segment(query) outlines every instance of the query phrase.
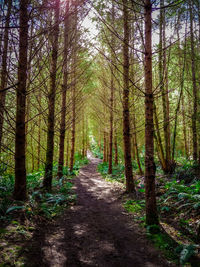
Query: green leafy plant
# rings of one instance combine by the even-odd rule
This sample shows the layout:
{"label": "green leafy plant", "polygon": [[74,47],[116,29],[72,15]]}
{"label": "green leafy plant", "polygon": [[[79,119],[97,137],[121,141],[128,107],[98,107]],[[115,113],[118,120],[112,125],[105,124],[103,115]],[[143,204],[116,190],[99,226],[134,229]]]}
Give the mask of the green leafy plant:
{"label": "green leafy plant", "polygon": [[103,162],[103,163],[98,164],[98,170],[104,178],[108,179],[110,181],[114,181],[121,182],[123,183],[125,178],[124,177],[124,165],[120,163],[121,164],[115,165],[113,165],[113,171],[111,175],[108,175],[108,164],[107,162]]}
{"label": "green leafy plant", "polygon": [[6,212],[6,214],[7,214],[14,211],[19,210],[25,209],[24,208],[24,206],[12,206],[8,208]]}
{"label": "green leafy plant", "polygon": [[135,213],[136,213],[142,210],[143,208],[139,202],[137,201],[132,200],[128,200],[124,203],[124,207],[128,212]]}
{"label": "green leafy plant", "polygon": [[193,255],[195,255],[196,251],[196,249],[195,245],[191,244],[187,245],[181,245],[176,248],[176,252],[180,255],[179,258],[179,259],[181,266],[185,266],[186,262],[187,264],[188,262]]}

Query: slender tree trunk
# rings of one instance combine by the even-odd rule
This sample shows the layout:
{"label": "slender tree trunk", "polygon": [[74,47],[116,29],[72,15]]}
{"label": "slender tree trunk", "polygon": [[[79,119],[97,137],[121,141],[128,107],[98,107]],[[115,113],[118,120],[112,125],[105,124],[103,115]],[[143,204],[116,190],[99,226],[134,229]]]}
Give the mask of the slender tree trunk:
{"label": "slender tree trunk", "polygon": [[[12,0],[8,0],[8,8],[7,12],[5,25],[4,40],[3,52],[2,56],[2,60],[1,79],[0,90],[4,90],[6,88],[7,82],[7,56],[8,52],[9,32],[10,19],[12,4]],[[1,152],[2,137],[3,131],[4,113],[5,104],[6,96],[6,91],[1,91],[0,94],[0,150]]]}
{"label": "slender tree trunk", "polygon": [[41,144],[41,129],[40,131],[41,125],[41,116],[39,116],[38,127],[38,140],[37,155],[38,153],[37,158],[37,169],[39,169],[40,165],[41,150],[40,148]]}
{"label": "slender tree trunk", "polygon": [[114,142],[115,156],[114,164],[117,165],[118,165],[118,148],[117,139],[117,135],[115,135]]}
{"label": "slender tree trunk", "polygon": [[111,66],[111,88],[110,105],[110,125],[109,142],[109,152],[108,159],[109,165],[108,170],[108,174],[112,174],[112,160],[113,150],[112,152],[113,148],[113,105],[114,89],[114,83],[113,70],[113,66]]}
{"label": "slender tree trunk", "polygon": [[76,125],[76,73],[77,55],[77,15],[77,7],[75,1],[74,2],[74,29],[75,33],[74,34],[73,53],[73,75],[72,84],[73,82],[72,89],[72,122],[71,141],[71,147],[70,164],[70,170],[72,173],[73,169],[74,161],[75,147],[75,143]]}
{"label": "slender tree trunk", "polygon": [[133,121],[134,130],[133,137],[135,150],[137,162],[139,170],[140,175],[143,175],[143,173],[140,161],[139,152],[137,141],[136,125],[135,110],[134,108]]}
{"label": "slender tree trunk", "polygon": [[100,154],[102,152],[101,141],[101,128],[99,128],[99,146]]}
{"label": "slender tree trunk", "polygon": [[127,0],[123,0],[123,14],[124,32],[123,53],[123,61],[124,59],[123,66],[123,114],[123,129],[124,151],[125,168],[126,186],[126,191],[130,193],[135,191],[135,187],[132,170],[131,151],[130,127],[129,108],[129,65],[130,67],[129,60],[129,44],[130,32],[128,20],[128,2]]}
{"label": "slender tree trunk", "polygon": [[154,133],[153,110],[153,103],[152,78],[152,39],[151,41],[152,33],[152,7],[151,0],[145,0],[145,188],[146,210],[146,224],[148,225],[159,224],[158,218],[156,201],[155,188],[155,173],[156,169],[154,161]]}
{"label": "slender tree trunk", "polygon": [[69,132],[67,136],[67,141],[66,154],[66,167],[70,166],[69,165]]}
{"label": "slender tree trunk", "polygon": [[184,95],[183,93],[181,101],[182,103],[182,111],[183,127],[184,142],[185,154],[186,158],[188,159],[189,156],[188,151],[187,135],[186,125],[185,110]]}
{"label": "slender tree trunk", "polygon": [[32,174],[34,172],[35,168],[34,153],[34,147],[33,140],[34,130],[34,126],[31,126],[33,131],[32,132],[30,138],[31,152],[32,166]]}
{"label": "slender tree trunk", "polygon": [[107,133],[107,140],[106,144],[107,142],[106,153],[106,162],[110,163],[109,162],[109,133]]}
{"label": "slender tree trunk", "polygon": [[82,124],[82,157],[86,156],[85,155],[85,122],[84,115],[83,113]]}
{"label": "slender tree trunk", "polygon": [[[27,121],[29,121],[30,113],[30,94],[28,94],[26,98],[26,108],[25,117],[25,121],[29,122]],[[25,126],[25,131],[26,139],[25,150],[27,155],[27,151],[29,140],[28,135],[29,137],[28,133],[29,129],[29,123],[26,123]],[[27,75],[27,85],[29,80],[30,76],[29,78],[29,72]],[[28,92],[28,87],[26,89]],[[28,162],[27,163],[28,165]]]}
{"label": "slender tree trunk", "polygon": [[61,115],[60,134],[59,153],[58,173],[58,177],[61,178],[63,174],[64,156],[64,148],[66,125],[65,120],[66,122],[66,94],[68,83],[68,46],[69,46],[68,42],[69,36],[68,38],[69,26],[69,1],[67,1],[66,4],[66,8],[65,17],[66,15],[65,21],[64,40],[64,49],[63,53],[64,57],[64,63],[63,78],[62,97],[62,108]]}
{"label": "slender tree trunk", "polygon": [[103,162],[106,162],[106,133],[104,130],[104,143],[103,156]]}
{"label": "slender tree trunk", "polygon": [[86,124],[85,127],[86,125],[85,139],[85,155],[87,158],[87,152],[89,148],[90,150],[90,146],[88,138],[88,121],[86,117],[85,124]]}
{"label": "slender tree trunk", "polygon": [[[133,146],[132,153],[132,157],[134,161],[136,158],[138,166],[140,175],[144,174],[143,173],[140,162],[139,153],[139,151],[137,141],[136,123],[135,110],[135,89],[133,86],[132,93],[132,101],[133,113],[132,117],[133,121],[133,132],[132,137],[133,135],[132,142]],[[132,58],[131,65],[132,65],[130,75],[131,73],[131,78],[133,81],[134,84],[135,82],[135,74],[136,72],[134,67],[136,62],[135,63],[134,54],[135,45],[133,41],[133,48],[132,55],[131,60]],[[134,24],[133,22],[132,29],[132,37],[134,40],[135,30]]]}
{"label": "slender tree trunk", "polygon": [[165,97],[163,106],[164,110],[164,130],[165,142],[166,158],[167,172],[170,172],[171,170],[171,143],[170,138],[171,134],[170,129],[170,109],[169,102],[168,83],[168,70],[167,61],[166,56],[167,58],[166,51],[166,25],[165,12],[165,8],[164,10],[163,30],[163,44],[164,48],[163,55],[163,75],[164,81],[163,79],[164,85],[164,97]]}
{"label": "slender tree trunk", "polygon": [[165,83],[167,76],[166,56],[165,45],[165,11],[163,8],[164,4],[164,0],[160,0],[160,8],[161,6],[160,13],[160,34],[159,55],[159,69],[160,83],[160,87],[162,94],[163,117],[164,141],[165,139],[165,158],[164,156],[165,163],[165,167],[164,171],[167,173],[170,172],[170,138],[169,117],[169,104],[167,107],[168,101],[168,93],[166,89],[166,85]]}
{"label": "slender tree trunk", "polygon": [[136,161],[134,160],[136,160],[136,156],[135,145],[135,138],[133,133],[132,140],[132,160]]}
{"label": "slender tree trunk", "polygon": [[[76,90],[75,86],[77,85],[73,84],[72,89],[72,122],[71,139],[71,147],[70,164],[70,170],[72,173],[74,162],[75,146],[75,139],[76,123],[76,117],[75,119],[76,113],[76,105],[75,100],[76,94]],[[74,82],[75,84],[75,72],[74,74]]]}
{"label": "slender tree trunk", "polygon": [[[112,34],[111,41],[112,50],[111,51],[111,67],[110,65],[111,71],[111,75],[110,94],[110,127],[109,146],[109,161],[108,174],[112,174],[112,165],[113,147],[113,116],[114,98],[114,67],[113,65],[115,60],[115,56],[113,52],[114,50],[115,52],[115,37],[113,33],[110,34]],[[114,1],[112,1],[112,11],[111,17],[112,15],[111,21],[112,19],[112,23],[114,26],[115,18],[115,14]]]}
{"label": "slender tree trunk", "polygon": [[[182,107],[181,111],[183,123],[183,128],[184,144],[185,154],[186,158],[189,158],[188,145],[186,125],[185,109],[184,92],[182,92],[181,103]],[[184,60],[183,62],[184,66],[183,70],[180,74],[181,87],[182,89],[180,90],[183,90],[184,82],[185,63],[186,59],[186,48],[185,46],[184,53]],[[179,66],[183,65],[182,64],[181,59],[181,52],[180,41],[179,41],[178,41],[179,53]],[[177,34],[178,40],[181,40],[180,39],[179,32],[179,30],[177,26]],[[179,26],[179,18],[178,20],[178,24]],[[185,38],[185,42],[186,44],[186,40]]]}
{"label": "slender tree trunk", "polygon": [[[37,169],[39,170],[40,165],[41,149],[41,113],[38,117],[38,138],[37,153]],[[39,105],[41,108],[41,91],[39,91]]]}
{"label": "slender tree trunk", "polygon": [[[154,136],[156,139],[158,149],[159,157],[163,171],[164,170],[166,169],[166,163],[165,159],[163,146],[161,136],[159,127],[159,123],[158,119],[156,105],[154,101],[154,108],[153,113],[154,111],[155,126],[156,132],[154,132]],[[156,134],[157,132],[157,136]]]}
{"label": "slender tree trunk", "polygon": [[[72,173],[73,169],[74,162],[75,146],[75,139],[76,123],[76,106],[75,97],[76,99],[75,77],[76,74],[74,73],[74,80],[73,84],[74,83],[72,87],[72,124],[71,137],[72,135],[71,140],[71,148],[70,165],[70,170]],[[75,70],[73,71],[75,72]]]}
{"label": "slender tree trunk", "polygon": [[191,62],[192,74],[193,92],[193,109],[192,122],[193,140],[193,160],[197,161],[197,124],[196,126],[197,120],[197,89],[196,80],[195,61],[195,56],[194,45],[194,41],[193,22],[193,13],[192,0],[190,0],[190,5],[189,9],[190,15],[190,30],[191,48]]}
{"label": "slender tree trunk", "polygon": [[45,174],[43,184],[44,188],[51,191],[53,174],[52,171],[53,164],[54,144],[54,137],[55,115],[55,104],[56,84],[57,62],[58,53],[58,49],[59,27],[59,18],[60,0],[56,0],[54,1],[55,5],[55,20],[52,33],[52,57],[51,70],[50,79],[51,83],[50,86],[50,90],[48,98],[49,102],[48,126],[47,135],[47,148],[46,155]]}
{"label": "slender tree trunk", "polygon": [[183,92],[184,84],[184,75],[185,71],[186,57],[186,48],[185,46],[184,54],[184,58],[182,74],[181,81],[180,90],[180,94],[178,100],[177,107],[175,111],[174,127],[172,149],[172,159],[174,162],[175,152],[176,140],[177,130],[178,114],[180,108],[181,100]]}
{"label": "slender tree trunk", "polygon": [[28,41],[28,0],[20,0],[20,24],[19,47],[19,56],[18,75],[17,98],[16,123],[15,146],[15,183],[13,197],[17,200],[24,200],[27,198],[26,187],[26,165],[25,146],[26,142],[25,129],[25,123],[26,101],[26,92],[27,70],[27,63]]}

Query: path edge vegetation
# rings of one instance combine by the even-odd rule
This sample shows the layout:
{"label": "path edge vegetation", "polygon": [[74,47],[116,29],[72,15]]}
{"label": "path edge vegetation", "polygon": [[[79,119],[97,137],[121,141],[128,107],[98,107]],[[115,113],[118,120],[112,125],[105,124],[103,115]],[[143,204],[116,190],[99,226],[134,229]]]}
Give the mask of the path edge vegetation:
{"label": "path edge vegetation", "polygon": [[25,243],[29,242],[40,227],[48,227],[48,225],[53,225],[56,221],[70,206],[75,205],[76,201],[76,195],[73,188],[73,181],[79,173],[80,168],[89,163],[88,159],[79,154],[75,154],[75,160],[72,172],[68,168],[64,168],[62,177],[58,177],[58,164],[53,163],[52,176],[53,177],[51,191],[45,190],[42,186],[43,177],[45,173],[45,169],[41,169],[36,172],[28,174],[27,179],[28,180],[27,187],[27,194],[26,201],[13,200],[12,195],[12,191],[14,187],[14,176],[5,177],[6,181],[0,183],[0,188],[4,190],[0,194],[2,201],[0,207],[0,220],[1,224],[0,231],[0,236],[1,242],[0,247],[1,251],[0,260],[0,265],[11,264],[17,266],[23,266],[24,256],[27,252]]}

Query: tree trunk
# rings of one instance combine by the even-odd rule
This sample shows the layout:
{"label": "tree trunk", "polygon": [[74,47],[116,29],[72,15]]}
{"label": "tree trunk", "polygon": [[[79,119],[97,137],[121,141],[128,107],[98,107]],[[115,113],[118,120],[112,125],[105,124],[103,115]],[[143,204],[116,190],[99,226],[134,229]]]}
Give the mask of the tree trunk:
{"label": "tree trunk", "polygon": [[86,126],[85,139],[85,155],[87,158],[87,153],[88,149],[91,149],[90,146],[88,138],[88,119],[86,118],[85,122]]}
{"label": "tree trunk", "polygon": [[112,174],[112,159],[113,151],[112,153],[113,147],[113,103],[114,87],[114,82],[113,78],[114,80],[113,73],[113,66],[111,66],[111,88],[110,105],[110,126],[109,143],[109,152],[108,159],[109,165],[108,170],[108,174]]}
{"label": "tree trunk", "polygon": [[[179,111],[181,102],[182,94],[183,94],[184,82],[185,65],[186,63],[186,48],[185,46],[184,52],[184,56],[183,67],[182,71],[180,90],[180,94],[178,100],[177,107],[175,111],[174,128],[173,136],[172,149],[172,160],[174,161],[175,154],[176,138],[177,132],[178,116]],[[186,42],[186,39],[185,40]]]}
{"label": "tree trunk", "polygon": [[145,188],[146,210],[146,224],[148,225],[159,224],[158,218],[156,201],[155,188],[155,173],[156,169],[154,161],[154,134],[153,111],[153,104],[152,79],[152,39],[151,41],[152,33],[152,6],[150,0],[145,0]]}
{"label": "tree trunk", "polygon": [[133,121],[134,130],[133,137],[135,150],[137,162],[139,170],[139,174],[142,175],[143,175],[143,173],[140,161],[139,152],[137,141],[136,125],[135,110],[134,108]]}
{"label": "tree trunk", "polygon": [[66,167],[70,166],[69,165],[69,132],[67,135],[67,141],[66,154]]}
{"label": "tree trunk", "polygon": [[82,157],[85,157],[85,122],[84,115],[83,113],[82,124]]}
{"label": "tree trunk", "polygon": [[[115,52],[115,37],[113,33],[111,33],[112,37],[111,38],[111,65],[110,67],[111,71],[111,75],[110,94],[110,127],[109,146],[109,161],[108,174],[112,174],[112,168],[113,144],[113,116],[114,98],[114,66],[115,56],[113,52],[114,50]],[[112,12],[111,16],[112,25],[114,25],[115,19],[115,14],[114,1],[112,1]]]}
{"label": "tree trunk", "polygon": [[[75,85],[76,87],[75,80],[75,69],[74,71],[74,79],[72,87],[72,122],[71,139],[71,147],[70,164],[70,172],[74,171],[73,170],[74,161],[75,147],[75,139],[76,123],[76,104],[75,100],[76,96],[76,90]],[[74,58],[74,65],[76,61]],[[75,58],[75,55],[74,56]]]}
{"label": "tree trunk", "polygon": [[26,92],[27,70],[27,63],[28,41],[28,0],[20,0],[20,24],[19,47],[19,54],[18,77],[17,96],[16,119],[16,123],[15,146],[15,183],[13,197],[17,200],[24,200],[27,198],[26,187],[26,165],[25,146],[26,142],[25,129],[25,123],[26,101]]}
{"label": "tree trunk", "polygon": [[129,65],[130,67],[129,60],[129,44],[130,32],[128,20],[128,2],[127,0],[123,0],[123,14],[124,32],[123,53],[123,129],[124,151],[125,168],[126,186],[126,190],[128,193],[135,192],[135,187],[132,170],[131,151],[130,127],[129,108]]}
{"label": "tree trunk", "polygon": [[188,150],[187,135],[186,125],[185,110],[184,95],[183,93],[181,101],[182,103],[182,112],[183,128],[184,141],[185,155],[188,160],[189,156]]}
{"label": "tree trunk", "polygon": [[169,172],[171,171],[171,145],[170,138],[171,134],[170,129],[170,109],[169,102],[168,83],[168,70],[167,61],[166,56],[167,58],[166,51],[166,36],[165,29],[166,31],[165,9],[162,11],[164,12],[163,29],[163,44],[164,48],[163,55],[163,75],[164,81],[163,79],[164,85],[164,91],[163,91],[165,99],[162,100],[164,100],[163,104],[164,118],[164,132],[165,140],[166,160],[166,164],[167,166],[166,171]]}
{"label": "tree trunk", "polygon": [[[37,153],[37,168],[39,171],[40,163],[41,147],[41,113],[38,118],[38,138]],[[41,91],[39,91],[39,105],[41,108]]]}
{"label": "tree trunk", "polygon": [[[154,101],[154,111],[153,109],[154,114],[155,124],[156,132],[154,132],[154,136],[156,139],[158,150],[160,162],[163,170],[167,169],[166,168],[166,163],[164,155],[164,151],[162,141],[159,127],[159,123],[158,119],[156,105]],[[156,137],[156,133],[157,131],[157,135]]]}
{"label": "tree trunk", "polygon": [[104,130],[104,143],[103,156],[103,162],[106,162],[106,133]]}
{"label": "tree trunk", "polygon": [[58,49],[59,27],[59,18],[60,0],[55,0],[55,20],[52,33],[52,61],[51,66],[50,83],[51,81],[50,87],[50,91],[48,96],[49,104],[48,124],[47,137],[47,146],[46,157],[45,172],[43,184],[44,188],[48,190],[48,191],[51,190],[52,184],[53,173],[52,172],[53,163],[54,145],[54,137],[55,115],[55,104],[56,84],[57,62],[58,53]]}
{"label": "tree trunk", "polygon": [[136,160],[136,156],[135,145],[135,138],[133,134],[132,139],[132,160],[135,161]]}
{"label": "tree trunk", "polygon": [[192,0],[190,0],[190,5],[189,9],[190,15],[190,26],[191,52],[191,62],[192,74],[193,92],[193,108],[192,123],[193,141],[193,160],[197,161],[197,125],[196,127],[197,119],[197,87],[196,82],[195,63],[195,56],[194,45],[194,41],[193,22],[193,13]]}
{"label": "tree trunk", "polygon": [[66,94],[68,83],[68,50],[69,46],[68,42],[69,36],[68,37],[69,27],[69,1],[67,1],[66,4],[65,21],[64,40],[64,49],[63,53],[64,57],[63,68],[64,68],[63,73],[63,78],[62,97],[62,106],[61,115],[60,134],[59,153],[58,173],[58,177],[61,178],[63,174],[64,156],[64,148],[66,125],[65,121],[66,119]]}
{"label": "tree trunk", "polygon": [[71,148],[70,165],[70,170],[72,173],[74,163],[75,145],[76,121],[76,72],[75,67],[76,69],[76,52],[74,47],[74,53],[73,58],[74,56],[73,62],[74,68],[73,73],[73,77],[72,94],[72,122],[71,139]]}
{"label": "tree trunk", "polygon": [[32,166],[31,165],[32,169],[31,168],[32,172],[33,173],[35,169],[34,152],[34,148],[33,139],[34,131],[34,127],[32,124],[31,128],[32,128],[30,139],[31,152]]}
{"label": "tree trunk", "polygon": [[107,142],[106,153],[106,162],[110,163],[109,162],[109,133],[106,133],[107,137],[107,139],[106,137],[107,141],[106,144]]}
{"label": "tree trunk", "polygon": [[159,68],[160,88],[162,95],[163,118],[163,128],[164,132],[165,148],[165,158],[164,156],[165,164],[165,169],[163,169],[166,173],[170,172],[170,138],[169,117],[169,104],[167,107],[168,101],[168,93],[166,89],[166,84],[165,83],[167,76],[166,56],[165,45],[165,11],[163,8],[164,4],[164,0],[160,0],[160,8],[161,6],[160,13],[160,33],[159,54]]}
{"label": "tree trunk", "polygon": [[[6,88],[7,82],[7,57],[8,51],[9,31],[10,19],[12,4],[12,0],[8,0],[8,8],[6,17],[4,37],[4,42],[2,58],[1,80],[0,90],[4,90]],[[6,96],[6,91],[1,91],[0,94],[0,152],[1,150],[2,139],[3,131],[4,113],[4,112]]]}
{"label": "tree trunk", "polygon": [[117,135],[115,135],[114,142],[115,156],[114,164],[117,165],[118,165],[118,148],[117,139]]}

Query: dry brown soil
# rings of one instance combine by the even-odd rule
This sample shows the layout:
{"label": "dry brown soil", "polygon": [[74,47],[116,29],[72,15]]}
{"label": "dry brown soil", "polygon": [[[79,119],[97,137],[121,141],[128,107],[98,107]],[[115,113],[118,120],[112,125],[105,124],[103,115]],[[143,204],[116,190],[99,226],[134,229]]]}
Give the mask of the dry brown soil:
{"label": "dry brown soil", "polygon": [[27,244],[27,249],[26,266],[49,266],[53,267],[62,266],[76,267],[80,266],[87,267],[92,267],[96,266],[103,267],[140,267],[171,266],[162,256],[160,252],[156,250],[146,238],[144,233],[133,221],[130,215],[123,209],[120,197],[123,189],[117,184],[107,182],[97,173],[96,168],[100,160],[92,158],[90,163],[86,166],[82,168],[78,177],[74,179],[75,189],[77,196],[77,203],[64,213],[62,217],[58,219],[54,225],[44,225],[36,231],[30,244]]}

